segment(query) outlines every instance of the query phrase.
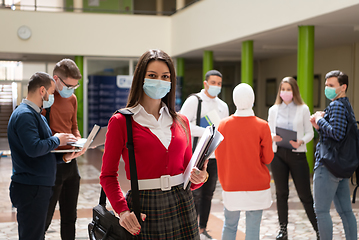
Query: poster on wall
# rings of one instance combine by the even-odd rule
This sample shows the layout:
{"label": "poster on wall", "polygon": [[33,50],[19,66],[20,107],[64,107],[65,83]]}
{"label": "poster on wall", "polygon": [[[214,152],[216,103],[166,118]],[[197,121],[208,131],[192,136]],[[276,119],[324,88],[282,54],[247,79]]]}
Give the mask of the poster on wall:
{"label": "poster on wall", "polygon": [[115,111],[126,106],[129,92],[132,82],[132,76],[123,75],[113,76],[105,76],[91,75],[87,78],[89,79],[88,88],[88,129],[91,129],[94,124],[101,126],[107,126],[109,120]]}

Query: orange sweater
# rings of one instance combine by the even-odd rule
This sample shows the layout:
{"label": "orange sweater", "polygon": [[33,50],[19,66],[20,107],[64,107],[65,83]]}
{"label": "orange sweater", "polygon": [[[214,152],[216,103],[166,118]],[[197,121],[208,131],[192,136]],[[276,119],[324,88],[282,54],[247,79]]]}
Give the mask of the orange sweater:
{"label": "orange sweater", "polygon": [[218,147],[215,153],[217,160],[219,180],[224,191],[256,191],[265,190],[270,188],[270,175],[266,164],[270,163],[274,156],[272,148],[272,141],[270,129],[266,121],[254,116],[244,117],[231,116],[221,121],[218,128],[219,132],[224,136],[224,140]]}

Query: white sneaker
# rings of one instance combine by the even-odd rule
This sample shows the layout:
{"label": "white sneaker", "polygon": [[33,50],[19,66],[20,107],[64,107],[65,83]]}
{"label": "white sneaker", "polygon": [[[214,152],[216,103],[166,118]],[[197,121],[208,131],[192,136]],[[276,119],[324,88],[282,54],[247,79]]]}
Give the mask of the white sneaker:
{"label": "white sneaker", "polygon": [[212,235],[211,237],[205,229],[204,232],[203,231],[200,235],[200,240],[217,240],[213,238],[212,239]]}

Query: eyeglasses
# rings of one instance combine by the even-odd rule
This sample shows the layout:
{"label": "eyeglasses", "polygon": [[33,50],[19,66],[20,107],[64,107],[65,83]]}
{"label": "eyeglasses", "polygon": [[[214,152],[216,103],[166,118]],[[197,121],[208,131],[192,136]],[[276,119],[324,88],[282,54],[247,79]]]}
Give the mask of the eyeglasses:
{"label": "eyeglasses", "polygon": [[61,81],[67,88],[68,90],[77,89],[80,85],[80,83],[76,84],[78,85],[73,86],[66,84],[58,75],[58,77]]}

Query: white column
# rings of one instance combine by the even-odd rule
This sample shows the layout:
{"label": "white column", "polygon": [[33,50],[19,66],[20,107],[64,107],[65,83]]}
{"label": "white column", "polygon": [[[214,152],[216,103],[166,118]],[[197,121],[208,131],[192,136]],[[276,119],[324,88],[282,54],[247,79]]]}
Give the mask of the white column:
{"label": "white column", "polygon": [[156,0],[156,7],[157,15],[162,15],[163,7],[163,0]]}
{"label": "white column", "polygon": [[185,7],[185,0],[176,0],[176,10],[179,10]]}
{"label": "white column", "polygon": [[74,8],[74,12],[82,12],[83,6],[83,0],[74,0],[73,2]]}

